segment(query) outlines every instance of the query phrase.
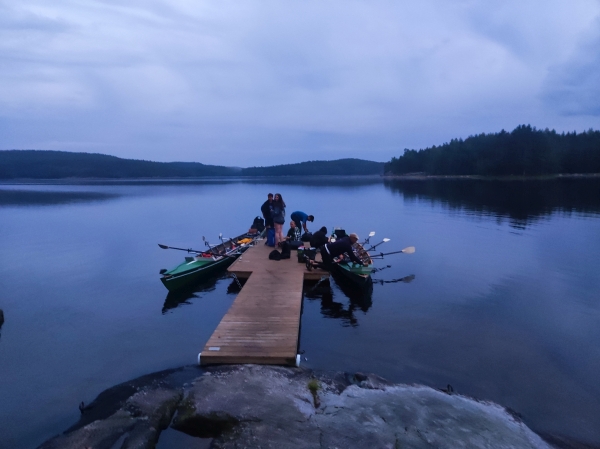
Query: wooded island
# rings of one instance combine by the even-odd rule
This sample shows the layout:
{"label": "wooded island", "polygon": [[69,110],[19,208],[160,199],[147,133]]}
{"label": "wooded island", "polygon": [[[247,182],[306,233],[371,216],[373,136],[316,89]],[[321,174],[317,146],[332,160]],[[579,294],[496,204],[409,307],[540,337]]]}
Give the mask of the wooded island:
{"label": "wooded island", "polygon": [[385,172],[389,175],[400,175],[412,173],[420,173],[428,175],[469,175],[492,176],[534,176],[558,174],[583,174],[600,173],[600,131],[591,130],[577,134],[576,132],[559,134],[553,130],[539,130],[529,125],[520,125],[510,133],[503,130],[498,133],[477,135],[463,139],[453,139],[449,143],[420,150],[405,149],[403,155],[385,164]]}

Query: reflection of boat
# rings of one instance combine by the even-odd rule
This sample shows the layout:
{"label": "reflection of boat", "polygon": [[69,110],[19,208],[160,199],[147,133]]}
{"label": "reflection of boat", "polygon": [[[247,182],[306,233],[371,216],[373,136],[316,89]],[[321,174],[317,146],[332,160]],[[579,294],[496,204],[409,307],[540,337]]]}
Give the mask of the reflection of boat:
{"label": "reflection of boat", "polygon": [[[168,293],[163,305],[162,312],[164,314],[173,309],[183,305],[190,305],[192,299],[199,298],[201,293],[211,292],[215,290],[217,282],[227,278],[227,274],[223,276],[216,276],[210,277],[206,280],[197,283],[192,286]],[[233,279],[227,288],[227,293],[230,294],[239,292],[240,281]]]}
{"label": "reflection of boat", "polygon": [[334,272],[332,276],[336,284],[339,288],[350,301],[351,306],[360,308],[363,312],[367,312],[372,305],[373,283],[370,278],[359,286],[362,288],[355,288],[358,286],[353,282],[348,282],[348,278],[344,276],[340,276]]}
{"label": "reflection of boat", "polygon": [[191,304],[188,300],[199,297],[197,293],[214,291],[217,281],[221,278],[217,277],[210,277],[209,279],[194,285],[193,287],[180,289],[176,291],[170,291],[167,296],[164,302],[162,312],[163,314],[170,310],[185,304]]}
{"label": "reflection of boat", "polygon": [[334,281],[344,295],[348,298],[349,302],[348,307],[342,303],[334,300],[334,291],[328,277],[326,281],[320,281],[305,290],[304,297],[310,300],[319,299],[321,302],[321,312],[324,317],[339,319],[344,323],[343,326],[358,326],[358,321],[355,312],[358,309],[365,313],[372,307],[372,283],[367,284],[371,288],[365,288],[357,289],[355,283],[349,283],[347,279],[333,274]]}
{"label": "reflection of boat", "polygon": [[186,256],[185,261],[176,267],[170,270],[162,272],[161,281],[169,291],[176,291],[200,281],[226,268],[234,262],[236,258],[253,244],[257,236],[250,236],[246,233],[237,237],[222,241],[220,245],[211,246],[207,244],[208,248],[205,252],[188,251],[197,253],[195,256]]}

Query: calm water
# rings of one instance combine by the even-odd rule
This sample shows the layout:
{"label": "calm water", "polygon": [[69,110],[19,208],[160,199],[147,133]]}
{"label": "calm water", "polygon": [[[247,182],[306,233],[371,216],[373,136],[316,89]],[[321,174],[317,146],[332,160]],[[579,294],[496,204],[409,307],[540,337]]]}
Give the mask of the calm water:
{"label": "calm water", "polygon": [[79,401],[90,402],[101,390],[146,373],[192,363],[233,300],[237,291],[226,277],[198,286],[194,295],[168,296],[157,273],[179,263],[185,253],[160,249],[157,244],[202,248],[202,235],[216,242],[218,234],[235,235],[248,228],[268,192],[280,192],[288,205],[288,214],[297,208],[317,216],[312,228],[342,226],[363,236],[374,230],[379,238],[393,239],[380,248],[391,252],[414,244],[416,254],[391,256],[379,262],[372,293],[358,292],[336,281],[306,285],[301,334],[304,365],[316,369],[374,372],[393,381],[443,387],[450,384],[460,393],[495,401],[518,412],[533,430],[561,434],[600,446],[600,180],[571,180],[536,182],[421,181],[341,180],[306,180],[235,182],[0,185],[0,305],[6,320],[0,331],[0,447],[33,448],[77,421]]}

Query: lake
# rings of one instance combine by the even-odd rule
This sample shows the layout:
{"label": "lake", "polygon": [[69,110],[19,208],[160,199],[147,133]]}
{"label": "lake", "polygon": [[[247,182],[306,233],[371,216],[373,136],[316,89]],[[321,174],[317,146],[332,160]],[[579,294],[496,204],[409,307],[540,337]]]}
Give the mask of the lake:
{"label": "lake", "polygon": [[398,383],[419,383],[438,388],[451,384],[458,393],[496,402],[519,413],[532,430],[566,437],[600,446],[600,184],[600,179],[565,179],[542,181],[486,181],[464,180],[393,181],[376,178],[253,180],[67,182],[0,185],[0,305],[6,320],[0,331],[0,447],[31,449],[77,422],[80,401],[91,402],[102,390],[147,373],[194,363],[198,354],[233,301],[238,290],[230,278],[220,277],[196,287],[194,294],[169,295],[159,280],[159,269],[172,267],[183,260],[184,252],[160,249],[157,244],[203,249],[202,236],[216,244],[219,233],[233,237],[249,228],[268,192],[281,193],[291,212],[299,209],[316,216],[309,228],[340,226],[363,237],[376,230],[372,243],[389,237],[391,241],[377,248],[388,252],[415,245],[416,254],[390,256],[378,262],[372,292],[360,292],[338,281],[305,284],[300,346],[304,366],[314,369],[372,372]]}

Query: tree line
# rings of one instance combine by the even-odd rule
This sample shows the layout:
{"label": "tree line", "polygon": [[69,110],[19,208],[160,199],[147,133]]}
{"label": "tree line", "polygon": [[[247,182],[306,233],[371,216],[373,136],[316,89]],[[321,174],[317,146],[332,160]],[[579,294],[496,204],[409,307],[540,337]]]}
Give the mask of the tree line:
{"label": "tree line", "polygon": [[242,169],[241,174],[244,176],[304,176],[308,175],[315,176],[321,175],[340,176],[379,175],[383,175],[384,163],[351,158],[349,158],[331,161],[311,161],[293,164],[278,165],[269,167],[252,167]]}
{"label": "tree line", "polygon": [[141,160],[124,159],[113,156],[98,154],[40,150],[6,150],[0,152],[0,179],[30,178],[37,179],[92,178],[180,177],[225,176],[239,171],[231,168],[194,163],[175,162],[164,163]]}
{"label": "tree line", "polygon": [[315,161],[267,167],[253,167],[247,168],[216,166],[193,162],[157,162],[141,160],[123,159],[110,155],[39,150],[0,150],[0,179],[52,179],[75,178],[191,178],[202,177],[266,176],[365,175],[382,175],[384,163],[353,159],[342,159],[335,161]]}
{"label": "tree line", "polygon": [[600,131],[589,130],[581,133],[558,133],[553,130],[539,130],[529,125],[520,125],[511,132],[503,130],[499,133],[481,134],[462,139],[454,139],[440,146],[434,146],[420,150],[405,149],[402,156],[393,158],[384,165],[386,174],[424,173],[430,175],[471,175],[494,176],[534,176],[556,174],[579,174],[600,173]]}

